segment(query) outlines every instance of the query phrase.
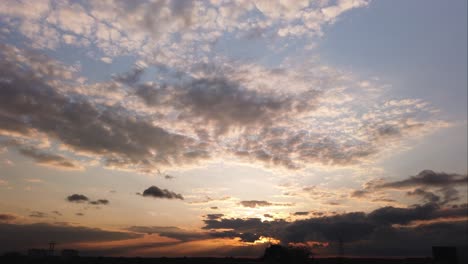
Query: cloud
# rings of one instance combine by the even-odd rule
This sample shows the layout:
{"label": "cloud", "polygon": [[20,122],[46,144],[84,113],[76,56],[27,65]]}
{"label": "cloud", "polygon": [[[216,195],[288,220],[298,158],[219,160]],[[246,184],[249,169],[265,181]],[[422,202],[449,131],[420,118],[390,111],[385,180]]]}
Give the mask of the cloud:
{"label": "cloud", "polygon": [[368,193],[369,195],[369,191],[367,190],[356,190],[351,193],[351,197],[358,198],[365,197]]}
{"label": "cloud", "polygon": [[[176,239],[183,242],[202,240],[214,238],[238,238],[244,242],[253,242],[261,237],[257,235],[252,233],[238,233],[230,231],[213,232],[199,231],[191,231],[172,226],[166,227],[162,226],[133,226],[126,229],[130,231],[138,233],[155,234],[162,236]],[[206,217],[210,218],[210,214]]]}
{"label": "cloud", "polygon": [[322,242],[330,242],[334,243],[341,239],[347,243],[352,242],[365,241],[373,236],[377,232],[383,229],[397,229],[394,225],[401,225],[403,229],[417,228],[418,224],[414,225],[414,223],[425,223],[427,224],[439,222],[441,223],[463,221],[467,216],[467,212],[465,207],[442,207],[433,203],[423,204],[412,207],[402,208],[389,206],[380,208],[368,213],[360,212],[343,213],[330,216],[322,216],[288,222],[283,220],[263,221],[258,218],[227,218],[205,219],[203,229],[214,230],[230,230],[236,233],[253,233],[259,235],[280,239],[282,243],[315,241]]}
{"label": "cloud", "polygon": [[89,204],[96,205],[105,205],[109,204],[109,200],[105,199],[100,199],[93,201],[89,201]]}
{"label": "cloud", "polygon": [[224,215],[225,214],[207,214],[205,217],[210,220],[213,220],[222,218]]}
{"label": "cloud", "polygon": [[152,186],[143,191],[143,192],[142,196],[147,197],[160,198],[173,199],[177,199],[184,200],[183,196],[174,192],[170,191],[166,189],[161,189],[155,186]]}
{"label": "cloud", "polygon": [[74,161],[59,155],[47,153],[33,147],[20,147],[19,152],[24,155],[31,158],[39,164],[53,167],[63,169],[77,170],[81,170],[84,168],[78,164]]}
{"label": "cloud", "polygon": [[191,231],[171,226],[133,226],[126,229],[132,232],[139,233],[154,234],[158,234],[161,236],[172,238],[182,241],[191,241],[196,240],[205,239],[209,237],[207,233],[196,231]]}
{"label": "cloud", "polygon": [[74,202],[78,203],[90,201],[88,200],[90,199],[86,196],[81,194],[73,194],[69,196],[68,195],[67,200],[70,202]]}
{"label": "cloud", "polygon": [[70,202],[79,203],[88,202],[88,204],[95,205],[106,205],[110,203],[109,200],[105,199],[89,200],[91,199],[86,196],[81,194],[73,194],[69,196],[68,195],[67,200]]}
{"label": "cloud", "polygon": [[15,215],[11,214],[2,213],[1,215],[0,213],[0,222],[9,222],[14,220],[18,218]]}
{"label": "cloud", "polygon": [[292,215],[299,216],[304,216],[309,215],[310,212],[296,212]]}
{"label": "cloud", "polygon": [[100,60],[105,63],[108,64],[112,63],[113,59],[112,61],[112,58],[108,57],[102,57]]}
{"label": "cloud", "polygon": [[[74,243],[108,241],[129,239],[141,237],[141,235],[127,232],[111,231],[95,228],[91,228],[80,226],[75,226],[63,224],[48,224],[44,223],[28,224],[10,224],[2,223],[0,226],[0,232],[2,235],[0,238],[0,248],[5,251],[12,250],[23,250],[29,248],[40,247],[44,247],[44,240],[49,241],[56,241],[64,245]],[[46,238],[43,234],[47,234]]]}
{"label": "cloud", "polygon": [[442,172],[435,172],[431,170],[424,170],[415,176],[411,176],[407,179],[399,181],[389,182],[385,183],[375,186],[377,188],[390,188],[399,189],[413,187],[417,186],[434,187],[443,187],[464,184],[468,183],[468,176],[459,174],[450,174]]}
{"label": "cloud", "polygon": [[[37,139],[32,133],[39,133],[52,140],[58,141],[67,149],[78,155],[92,156],[103,161],[104,165],[113,168],[129,168],[145,172],[151,171],[163,166],[168,166],[174,163],[188,164],[207,157],[196,141],[186,136],[173,133],[153,124],[151,120],[140,116],[134,116],[123,107],[103,105],[96,103],[90,98],[73,93],[65,93],[53,84],[62,84],[74,74],[58,63],[43,56],[35,56],[8,46],[2,45],[0,51],[3,59],[0,65],[2,94],[0,101],[0,131],[4,131],[5,135],[20,135],[31,140]],[[50,164],[64,168],[77,168],[76,164],[66,158],[56,154],[47,154],[31,148],[25,148],[19,151],[43,164]],[[49,78],[53,78],[54,82],[45,81]]]}
{"label": "cloud", "polygon": [[278,206],[290,206],[293,204],[287,203],[272,203],[267,201],[259,200],[247,200],[245,201],[240,201],[240,204],[245,207],[254,208],[259,207]]}
{"label": "cloud", "polygon": [[[108,168],[151,173],[167,167],[196,165],[201,162],[227,157],[247,163],[255,162],[271,168],[302,169],[313,164],[328,166],[347,166],[369,161],[381,152],[396,149],[403,140],[422,135],[448,124],[433,119],[429,112],[434,110],[421,101],[402,102],[374,96],[369,98],[350,89],[361,82],[337,70],[312,62],[300,66],[286,64],[280,68],[269,68],[254,64],[217,60],[173,68],[167,63],[154,63],[150,66],[138,62],[129,72],[114,75],[111,80],[93,83],[81,82],[78,69],[33,52],[2,45],[1,49],[2,61],[0,65],[2,85],[2,98],[0,102],[0,132],[7,137],[24,140],[24,146],[34,146],[41,140],[48,143],[38,151],[22,151],[37,160],[67,167],[90,161],[97,162]],[[51,154],[50,143],[58,145],[56,153]],[[150,67],[158,74],[146,77],[151,74]]]}
{"label": "cloud", "polygon": [[382,199],[389,199],[379,196],[384,192],[390,190],[395,191],[402,191],[407,190],[406,195],[419,198],[426,203],[435,203],[443,205],[460,200],[460,194],[458,189],[462,188],[466,188],[468,181],[468,176],[455,173],[435,172],[431,170],[424,170],[415,176],[410,176],[405,179],[397,181],[392,181],[374,180],[365,184],[364,189],[354,191],[349,195],[354,198],[366,198],[378,196],[381,197],[374,198],[375,201],[382,201]]}
{"label": "cloud", "polygon": [[273,204],[267,201],[251,200],[247,201],[241,201],[240,204],[245,207],[255,208],[256,207],[272,206]]}
{"label": "cloud", "polygon": [[40,218],[44,218],[49,216],[46,213],[38,211],[33,211],[29,216],[29,217]]}
{"label": "cloud", "polygon": [[225,201],[231,199],[231,197],[229,196],[224,196],[217,198],[213,198],[209,196],[205,196],[202,200],[197,200],[188,202],[191,204],[204,204],[214,202],[221,201]]}
{"label": "cloud", "polygon": [[290,115],[297,112],[308,110],[313,107],[317,92],[312,91],[297,95],[262,93],[256,90],[247,89],[243,87],[238,83],[222,77],[214,78],[202,78],[179,84],[174,88],[167,86],[159,87],[156,89],[144,86],[142,86],[137,90],[137,94],[149,105],[156,106],[166,103],[165,100],[170,99],[171,107],[178,109],[183,112],[177,118],[184,120],[196,121],[200,118],[200,123],[213,123],[217,130],[216,133],[221,134],[228,133],[230,126],[243,127],[248,127],[256,124],[271,125],[276,119],[280,118],[287,113]]}
{"label": "cloud", "polygon": [[427,202],[436,203],[440,201],[440,197],[431,192],[423,190],[423,189],[418,188],[410,192],[409,190],[407,193],[407,195],[412,196],[417,195],[415,196],[420,196]]}
{"label": "cloud", "polygon": [[[189,43],[194,41],[210,44],[230,32],[235,32],[238,38],[258,38],[267,41],[272,39],[307,38],[310,42],[323,35],[322,28],[335,22],[343,13],[355,8],[367,7],[368,1],[346,1],[335,2],[275,1],[196,2],[188,1],[134,1],[130,3],[118,1],[64,4],[50,5],[46,2],[28,3],[12,1],[2,2],[0,6],[1,21],[10,30],[22,35],[28,39],[28,44],[36,48],[53,49],[61,44],[75,46],[94,46],[109,57],[130,52],[140,52],[147,56],[151,54],[164,54],[167,59],[176,60],[178,56],[169,56],[179,50],[180,62],[187,60],[190,56]],[[211,50],[209,46],[200,50],[204,56],[209,55]],[[171,40],[175,36],[181,36],[175,48]],[[197,56],[192,56],[194,60],[202,60]],[[250,15],[254,15],[252,19],[244,19]],[[37,12],[26,11],[31,9]]]}

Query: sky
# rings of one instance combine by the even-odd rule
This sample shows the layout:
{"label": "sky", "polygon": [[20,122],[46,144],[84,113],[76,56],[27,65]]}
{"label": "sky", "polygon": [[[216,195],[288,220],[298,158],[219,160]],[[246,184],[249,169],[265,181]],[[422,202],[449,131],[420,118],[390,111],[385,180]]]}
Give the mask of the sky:
{"label": "sky", "polygon": [[57,248],[75,248],[88,255],[121,256],[224,256],[258,257],[270,243],[308,246],[318,256],[336,256],[339,240],[343,240],[347,256],[429,256],[433,245],[467,247],[467,235],[467,2],[463,0],[440,1],[430,0],[277,0],[129,1],[5,0],[0,2],[0,231],[0,252],[47,247],[48,241],[57,241]]}

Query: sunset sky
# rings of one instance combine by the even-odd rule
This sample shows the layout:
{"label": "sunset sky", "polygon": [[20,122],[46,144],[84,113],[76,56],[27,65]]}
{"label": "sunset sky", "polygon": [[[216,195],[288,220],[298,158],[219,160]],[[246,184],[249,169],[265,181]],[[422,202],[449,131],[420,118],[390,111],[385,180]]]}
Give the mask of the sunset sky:
{"label": "sunset sky", "polygon": [[267,244],[308,245],[320,256],[336,256],[338,239],[343,239],[347,256],[427,256],[434,244],[467,247],[467,0],[411,0],[215,0],[96,1],[49,0],[39,1],[1,0],[0,5],[0,235],[0,252],[46,247],[49,241],[57,241],[57,248],[75,248],[88,255],[125,256],[260,256]]}

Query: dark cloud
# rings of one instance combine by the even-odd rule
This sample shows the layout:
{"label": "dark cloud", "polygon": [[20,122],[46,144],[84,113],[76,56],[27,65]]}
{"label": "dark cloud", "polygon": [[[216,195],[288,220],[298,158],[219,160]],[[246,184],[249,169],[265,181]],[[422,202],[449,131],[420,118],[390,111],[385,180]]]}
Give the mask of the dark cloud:
{"label": "dark cloud", "polygon": [[213,206],[211,207],[210,208],[210,209],[215,210],[219,209],[218,208],[217,206]]}
{"label": "dark cloud", "polygon": [[397,208],[390,206],[385,207],[377,209],[372,212],[368,214],[369,219],[376,223],[383,224],[407,224],[413,221],[418,220],[426,220],[435,219],[434,214],[438,209],[438,205],[431,203],[421,206],[417,206],[410,208]]}
{"label": "dark cloud", "polygon": [[0,248],[5,251],[10,250],[24,250],[28,248],[38,247],[43,248],[48,241],[56,241],[59,243],[64,245],[69,243],[92,242],[108,241],[129,239],[141,237],[141,235],[127,232],[109,231],[96,228],[91,228],[61,224],[47,224],[43,223],[29,224],[8,224],[2,223],[0,226]]}
{"label": "dark cloud", "polygon": [[253,230],[254,230],[261,227],[262,226],[262,222],[260,218],[245,218],[247,219],[239,218],[233,218],[229,219],[225,218],[220,218],[222,219],[207,219],[203,220],[205,224],[206,225],[202,228],[205,229],[231,229],[240,231]]}
{"label": "dark cloud", "polygon": [[436,203],[440,201],[440,197],[429,191],[424,190],[419,188],[416,189],[412,191],[407,191],[407,195],[412,196],[418,196],[422,197],[425,202]]}
{"label": "dark cloud", "polygon": [[240,204],[245,207],[255,208],[256,207],[261,207],[272,206],[273,204],[267,201],[251,200],[247,200],[249,201],[241,201]]}
{"label": "dark cloud", "polygon": [[309,215],[310,212],[305,212],[307,211],[303,212],[295,212],[294,215],[297,216],[304,216]]}
{"label": "dark cloud", "polygon": [[148,197],[160,198],[173,199],[178,199],[182,200],[184,199],[182,195],[168,190],[166,189],[161,189],[155,186],[152,186],[143,191],[142,197],[143,196]]}
{"label": "dark cloud", "polygon": [[140,79],[143,74],[145,69],[143,67],[135,66],[131,71],[121,74],[114,76],[114,80],[128,85],[132,85],[137,83]]}
{"label": "dark cloud", "polygon": [[222,218],[224,215],[225,214],[207,214],[205,217],[210,220],[213,220]]}
{"label": "dark cloud", "polygon": [[60,216],[62,216],[62,212],[61,214],[60,212],[55,210],[56,211],[52,211],[53,214]]}
{"label": "dark cloud", "polygon": [[109,200],[105,199],[91,200],[86,196],[81,194],[73,194],[69,196],[68,195],[67,199],[69,202],[73,202],[78,203],[87,202],[92,205],[106,205],[110,203]]}
{"label": "dark cloud", "polygon": [[78,216],[84,216],[84,214],[80,212],[79,212],[74,215]]}
{"label": "dark cloud", "polygon": [[369,194],[369,191],[367,190],[356,190],[351,193],[351,197],[357,198],[361,198],[367,196],[365,195]]}
{"label": "dark cloud", "polygon": [[76,162],[63,156],[55,154],[48,153],[33,147],[29,146],[24,146],[19,148],[19,152],[23,155],[31,158],[39,164],[44,165],[65,169],[82,169],[82,167]]}
{"label": "dark cloud", "polygon": [[[197,240],[213,238],[240,238],[241,241],[246,242],[253,242],[261,237],[257,234],[246,232],[240,233],[232,231],[217,231],[219,232],[211,231],[210,232],[204,231],[203,232],[197,231],[193,231],[182,229],[177,227],[169,226],[168,227],[162,226],[133,226],[126,229],[129,231],[138,233],[153,234],[157,234],[161,236],[172,238],[176,239],[183,242],[193,241]],[[214,215],[208,215],[207,218],[218,219],[223,216]]]}
{"label": "dark cloud", "polygon": [[260,239],[261,235],[259,234],[247,232],[242,233],[238,233],[233,231],[221,231],[219,232],[213,232],[209,233],[211,237],[220,238],[229,238],[233,239],[234,238],[238,238],[243,242],[247,242],[252,243]]}
{"label": "dark cloud", "polygon": [[[444,222],[427,224],[415,226],[401,227],[385,226],[376,228],[368,239],[349,242],[345,244],[345,249],[347,253],[359,256],[380,257],[388,256],[389,257],[414,256],[432,256],[431,248],[435,245],[442,245],[458,247],[459,256],[464,254],[464,250],[468,244],[466,236],[467,226],[465,221],[457,222]],[[318,249],[315,251],[319,254],[328,255],[338,253],[338,243],[331,243],[329,247]]]}
{"label": "dark cloud", "polygon": [[318,93],[317,91],[311,91],[303,94],[297,95],[262,93],[256,90],[247,89],[243,87],[238,83],[222,77],[204,78],[195,79],[175,85],[162,85],[159,87],[149,87],[144,85],[140,85],[136,93],[144,102],[151,106],[158,106],[165,105],[183,111],[179,116],[179,119],[197,122],[212,124],[216,127],[216,133],[222,134],[228,131],[231,126],[237,126],[246,127],[259,124],[270,125],[277,119],[288,113],[297,113],[315,107],[315,99]]}
{"label": "dark cloud", "polygon": [[40,218],[44,218],[49,216],[46,213],[38,211],[34,211],[30,213],[29,216],[29,217]]}
{"label": "dark cloud", "polygon": [[15,215],[2,213],[1,215],[0,213],[0,222],[7,222],[12,221],[18,218]]}
{"label": "dark cloud", "polygon": [[244,201],[240,201],[240,204],[245,207],[255,208],[256,207],[260,207],[277,206],[290,206],[293,204],[285,203],[272,203],[267,201],[261,200],[248,200]]}
{"label": "dark cloud", "polygon": [[99,199],[97,200],[88,202],[90,203],[88,204],[97,205],[105,205],[109,204],[109,201],[106,199]]}
{"label": "dark cloud", "polygon": [[393,188],[398,189],[412,187],[422,187],[420,186],[429,187],[442,187],[467,184],[468,182],[468,176],[459,174],[450,174],[442,172],[435,172],[431,170],[424,170],[415,176],[411,176],[407,179],[399,181],[389,182],[385,183],[375,186],[377,188]]}
{"label": "dark cloud", "polygon": [[165,177],[164,178],[168,180],[175,179],[175,176],[174,176],[167,174],[163,176]]}
{"label": "dark cloud", "polygon": [[459,191],[453,187],[452,186],[448,186],[441,189],[438,191],[442,194],[443,198],[441,202],[441,204],[445,204],[456,201],[460,200],[459,193]]}
{"label": "dark cloud", "polygon": [[397,201],[394,199],[382,197],[380,198],[376,198],[371,200],[374,202],[380,202],[393,203]]}
{"label": "dark cloud", "polygon": [[251,233],[257,236],[266,236],[278,238],[284,243],[292,242],[297,243],[311,241],[336,243],[340,239],[348,243],[353,242],[365,241],[374,237],[376,232],[386,229],[395,229],[395,225],[406,226],[403,228],[416,228],[410,224],[419,221],[440,221],[440,219],[447,219],[442,222],[453,221],[460,221],[468,217],[467,208],[461,207],[454,208],[441,207],[433,202],[428,204],[415,206],[406,208],[399,208],[390,206],[377,209],[367,214],[362,212],[356,212],[316,217],[288,222],[283,220],[267,221],[262,221],[258,218],[228,218],[206,219],[204,221],[205,225],[202,229],[215,230],[229,230],[231,235],[238,233]]}
{"label": "dark cloud", "polygon": [[177,239],[181,241],[190,241],[204,239],[209,238],[209,236],[206,232],[192,231],[187,230],[176,227],[170,226],[133,226],[126,229],[129,231],[138,233],[153,234],[158,234],[161,236]]}
{"label": "dark cloud", "polygon": [[[468,185],[468,176],[454,173],[435,172],[431,170],[423,170],[418,175],[409,177],[403,180],[390,182],[372,181],[367,183],[364,189],[353,191],[349,196],[356,198],[365,198],[370,196],[372,199],[372,194],[380,193],[387,190],[405,190],[415,188],[406,192],[406,195],[418,197],[425,203],[435,203],[442,205],[460,200],[459,191],[455,188],[466,188]],[[394,202],[395,200],[381,197],[379,198],[374,198],[372,201]]]}
{"label": "dark cloud", "polygon": [[80,194],[73,194],[69,196],[68,195],[67,200],[70,202],[75,202],[79,203],[89,201],[89,198],[87,196]]}

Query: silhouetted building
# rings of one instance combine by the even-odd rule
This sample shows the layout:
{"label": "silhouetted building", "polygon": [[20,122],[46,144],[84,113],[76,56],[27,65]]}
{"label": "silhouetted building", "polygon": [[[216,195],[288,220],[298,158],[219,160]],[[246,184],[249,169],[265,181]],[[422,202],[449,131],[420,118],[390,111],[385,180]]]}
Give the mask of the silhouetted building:
{"label": "silhouetted building", "polygon": [[79,256],[79,252],[77,250],[71,249],[63,249],[61,252],[61,256],[67,258],[73,257],[77,257]]}
{"label": "silhouetted building", "polygon": [[307,263],[311,254],[309,248],[303,247],[287,247],[279,245],[271,245],[266,249],[264,254],[263,259],[266,263],[276,263],[281,264],[285,263],[286,264],[293,263],[298,264],[303,263]]}
{"label": "silhouetted building", "polygon": [[28,252],[28,256],[31,257],[37,258],[44,257],[48,256],[48,250],[44,249],[29,249]]}
{"label": "silhouetted building", "polygon": [[456,247],[445,247],[433,246],[432,249],[433,259],[435,264],[457,264],[457,252]]}

